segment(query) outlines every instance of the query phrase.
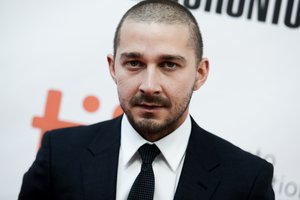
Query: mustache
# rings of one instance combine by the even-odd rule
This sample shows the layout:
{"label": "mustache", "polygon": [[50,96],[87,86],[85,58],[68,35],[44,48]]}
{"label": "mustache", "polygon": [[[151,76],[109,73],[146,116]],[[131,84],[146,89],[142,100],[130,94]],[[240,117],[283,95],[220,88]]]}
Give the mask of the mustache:
{"label": "mustache", "polygon": [[136,95],[130,100],[130,104],[133,106],[140,105],[146,103],[156,106],[169,107],[167,108],[171,107],[171,103],[168,98],[163,97],[160,95],[147,95],[143,93],[140,93]]}

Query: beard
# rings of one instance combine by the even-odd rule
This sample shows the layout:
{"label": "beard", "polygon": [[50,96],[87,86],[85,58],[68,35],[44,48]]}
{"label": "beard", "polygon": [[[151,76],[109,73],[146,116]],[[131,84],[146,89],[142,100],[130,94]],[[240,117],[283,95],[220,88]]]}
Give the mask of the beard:
{"label": "beard", "polygon": [[[171,133],[181,125],[180,120],[183,115],[188,108],[192,96],[193,90],[192,88],[185,96],[185,97],[178,102],[173,104],[171,102],[169,99],[160,95],[147,95],[143,93],[138,93],[129,101],[129,105],[124,104],[126,101],[120,99],[121,106],[127,117],[129,122],[132,126],[142,137],[147,138],[146,136],[149,136],[160,139],[165,136]],[[129,108],[130,107],[138,106],[144,103],[148,103],[152,105],[159,106],[170,110],[169,114],[163,121],[159,122],[155,119],[155,114],[151,113],[144,113],[141,119],[137,119],[133,114]]]}

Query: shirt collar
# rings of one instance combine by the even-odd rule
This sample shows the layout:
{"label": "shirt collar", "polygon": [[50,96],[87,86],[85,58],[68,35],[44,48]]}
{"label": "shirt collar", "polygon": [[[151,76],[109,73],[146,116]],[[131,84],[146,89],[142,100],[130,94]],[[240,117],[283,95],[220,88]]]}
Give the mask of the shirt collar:
{"label": "shirt collar", "polygon": [[[191,131],[191,120],[189,115],[182,124],[174,131],[165,137],[158,141],[154,142],[160,150],[162,155],[171,169],[172,171],[176,171],[181,161],[184,157],[188,142]],[[137,151],[139,147],[146,143],[153,144],[146,140],[136,132],[136,131],[131,125],[126,117],[125,113],[122,119],[121,130],[121,151],[123,157],[121,165],[127,166],[131,164],[134,159],[137,155]]]}

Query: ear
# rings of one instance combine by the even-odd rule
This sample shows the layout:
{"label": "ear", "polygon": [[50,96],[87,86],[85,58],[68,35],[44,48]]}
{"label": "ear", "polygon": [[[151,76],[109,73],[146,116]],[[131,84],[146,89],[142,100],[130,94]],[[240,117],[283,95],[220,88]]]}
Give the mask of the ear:
{"label": "ear", "polygon": [[208,76],[209,70],[209,60],[207,58],[203,58],[199,64],[198,64],[197,68],[196,79],[194,85],[194,91],[198,90],[205,82]]}
{"label": "ear", "polygon": [[108,54],[110,55],[107,55],[107,60],[109,67],[110,74],[115,83],[117,82],[116,79],[115,67],[115,63],[114,56],[112,54]]}

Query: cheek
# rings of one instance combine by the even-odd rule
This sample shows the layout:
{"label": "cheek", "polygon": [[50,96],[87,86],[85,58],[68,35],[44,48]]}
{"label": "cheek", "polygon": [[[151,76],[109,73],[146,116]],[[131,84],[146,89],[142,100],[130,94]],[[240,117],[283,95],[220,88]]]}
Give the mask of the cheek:
{"label": "cheek", "polygon": [[119,95],[121,98],[125,98],[126,99],[132,97],[137,92],[138,88],[138,82],[132,78],[128,77],[118,77],[117,80],[117,84]]}
{"label": "cheek", "polygon": [[180,88],[177,88],[179,89],[173,92],[173,96],[174,102],[175,100],[177,104],[181,104],[182,101],[185,100],[190,92],[190,88],[184,87]]}
{"label": "cheek", "polygon": [[170,83],[166,86],[165,87],[164,93],[172,103],[174,105],[181,105],[186,99],[189,95],[191,91],[192,87],[190,81],[188,83],[185,79],[185,82],[179,81],[175,83],[175,82]]}
{"label": "cheek", "polygon": [[183,96],[191,92],[189,91],[193,90],[195,82],[195,74],[191,73],[182,73],[177,77],[176,82],[174,80],[171,84],[170,82],[169,85],[170,90],[173,90],[173,95],[174,93],[178,96]]}

